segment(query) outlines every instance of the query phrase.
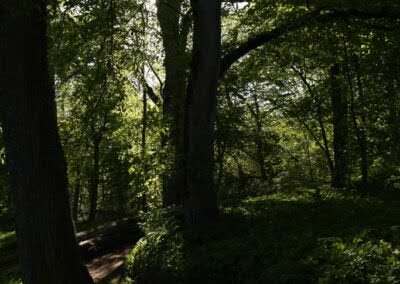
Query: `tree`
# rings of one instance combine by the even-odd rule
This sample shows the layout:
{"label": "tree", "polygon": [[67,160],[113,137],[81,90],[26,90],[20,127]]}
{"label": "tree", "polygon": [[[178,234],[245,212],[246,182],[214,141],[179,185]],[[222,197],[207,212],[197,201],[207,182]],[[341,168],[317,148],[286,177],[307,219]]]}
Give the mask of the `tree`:
{"label": "tree", "polygon": [[196,224],[213,220],[217,215],[218,210],[214,182],[214,132],[216,112],[217,89],[221,55],[221,2],[212,0],[192,0],[194,30],[193,35],[193,45],[191,69],[191,74],[186,101],[185,144],[185,155],[186,171],[185,190],[187,195],[185,199],[185,218],[188,224]]}
{"label": "tree", "polygon": [[163,181],[163,202],[165,206],[174,205],[182,205],[184,185],[184,170],[183,155],[184,147],[183,143],[184,131],[184,108],[186,91],[188,62],[186,52],[187,40],[190,29],[190,11],[185,11],[184,5],[187,1],[179,0],[157,0],[157,17],[160,25],[165,55],[164,61],[165,75],[165,83],[162,91],[163,103],[163,118],[167,133],[163,135],[162,145],[171,150],[172,154],[171,160]]}
{"label": "tree", "polygon": [[4,137],[7,161],[15,203],[17,234],[23,283],[45,284],[50,283],[93,283],[80,257],[69,205],[66,165],[57,128],[54,86],[53,80],[49,74],[47,58],[47,35],[46,1],[34,0],[30,1],[3,1],[0,5],[0,59],[1,119],[4,130]]}
{"label": "tree", "polygon": [[128,153],[135,143],[128,139],[129,131],[122,135],[122,127],[124,114],[128,98],[137,96],[133,86],[138,75],[136,64],[139,60],[140,43],[135,39],[142,34],[129,32],[140,27],[137,10],[139,7],[135,1],[126,1],[102,0],[83,3],[79,2],[67,2],[60,4],[51,23],[50,35],[53,40],[50,49],[51,60],[56,76],[56,84],[61,137],[70,169],[69,176],[73,184],[73,214],[79,220],[85,219],[91,222],[102,217],[109,219],[111,214],[104,214],[105,210],[114,214],[128,209],[127,197],[130,190],[129,184],[133,179],[133,174],[128,171],[132,164],[128,161],[133,155]]}
{"label": "tree", "polygon": [[348,103],[346,90],[343,90],[343,80],[341,64],[335,62],[330,69],[331,83],[331,94],[332,114],[334,158],[335,164],[332,182],[332,186],[336,188],[342,188],[346,187],[347,181],[347,160],[348,116]]}

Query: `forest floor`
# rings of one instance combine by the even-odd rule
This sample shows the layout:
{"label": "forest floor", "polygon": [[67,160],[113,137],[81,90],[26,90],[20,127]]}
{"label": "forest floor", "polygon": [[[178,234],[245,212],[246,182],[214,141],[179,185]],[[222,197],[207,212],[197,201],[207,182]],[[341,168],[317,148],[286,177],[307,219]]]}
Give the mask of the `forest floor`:
{"label": "forest floor", "polygon": [[[385,271],[388,281],[375,283],[390,283],[391,277],[400,271],[391,270],[392,266],[398,266],[400,242],[400,195],[396,193],[373,197],[348,196],[325,191],[320,198],[315,198],[311,191],[303,191],[292,193],[280,193],[250,199],[224,208],[220,220],[213,224],[185,233],[185,270],[190,275],[192,283],[246,283],[336,283],[372,283],[372,278]],[[0,283],[18,283],[18,267],[15,261],[16,252],[15,233],[2,231],[0,235]],[[117,249],[114,256],[97,259],[93,266],[104,264],[111,260],[121,264],[130,247]]]}
{"label": "forest floor", "polygon": [[[81,248],[81,252],[89,272],[96,283],[100,283],[108,282],[108,279],[113,279],[122,269],[126,255],[130,252],[133,247],[135,242],[140,238],[141,234],[138,230],[135,220],[125,218],[117,221],[102,223],[96,222],[92,224],[84,224],[78,225],[79,232],[77,236]],[[0,231],[0,284],[9,284],[20,283],[20,274],[17,257],[17,245],[15,231]]]}
{"label": "forest floor", "polygon": [[355,195],[344,195],[331,191],[324,191],[319,198],[315,197],[314,190],[301,190],[296,192],[280,193],[249,199],[224,209],[218,222],[195,231],[189,232],[185,235],[183,270],[188,277],[184,283],[400,283],[393,280],[400,280],[400,194],[395,192],[385,193],[378,197],[366,197]]}
{"label": "forest floor", "polygon": [[95,282],[95,283],[104,282],[109,279],[114,279],[115,277],[119,277],[122,271],[125,258],[132,249],[132,245],[126,245],[125,247],[118,249],[112,251],[94,259],[87,263],[87,267],[91,275]]}

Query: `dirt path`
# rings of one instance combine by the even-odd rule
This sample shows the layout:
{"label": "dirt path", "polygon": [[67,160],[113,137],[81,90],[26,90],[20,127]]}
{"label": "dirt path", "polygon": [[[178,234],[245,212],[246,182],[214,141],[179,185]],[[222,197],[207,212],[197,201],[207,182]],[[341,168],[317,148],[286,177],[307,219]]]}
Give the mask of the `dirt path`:
{"label": "dirt path", "polygon": [[92,277],[96,284],[108,278],[114,274],[119,270],[122,269],[126,255],[132,250],[132,246],[129,246],[122,248],[106,254],[94,259],[88,263],[86,265]]}
{"label": "dirt path", "polygon": [[90,230],[78,233],[77,235],[82,255],[84,259],[89,272],[96,283],[103,283],[122,270],[125,258],[134,246],[137,240],[141,237],[141,233],[134,220],[126,219],[122,219],[122,220],[111,222]]}

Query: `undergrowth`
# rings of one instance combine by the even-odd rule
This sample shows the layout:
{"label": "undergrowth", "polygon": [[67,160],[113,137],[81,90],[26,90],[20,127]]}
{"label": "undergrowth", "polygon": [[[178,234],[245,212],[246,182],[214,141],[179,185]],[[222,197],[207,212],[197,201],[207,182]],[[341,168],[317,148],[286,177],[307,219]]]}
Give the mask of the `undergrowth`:
{"label": "undergrowth", "polygon": [[280,193],[249,199],[235,206],[224,208],[218,221],[193,230],[179,231],[171,215],[156,212],[143,223],[147,225],[146,235],[129,255],[127,261],[128,272],[133,279],[141,279],[150,283],[400,283],[399,265],[400,255],[400,205],[399,198],[391,196],[385,198],[349,196],[330,191],[323,191],[317,199],[311,191],[303,190],[295,194]]}

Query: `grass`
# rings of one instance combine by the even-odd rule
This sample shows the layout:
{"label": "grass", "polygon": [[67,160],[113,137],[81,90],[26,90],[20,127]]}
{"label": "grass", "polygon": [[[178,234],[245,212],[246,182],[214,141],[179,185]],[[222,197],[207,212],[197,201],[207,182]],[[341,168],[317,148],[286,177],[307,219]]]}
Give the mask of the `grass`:
{"label": "grass", "polygon": [[[327,269],[338,271],[331,273],[353,273],[340,270],[353,265],[364,265],[361,269],[369,269],[367,265],[386,265],[379,262],[391,261],[389,255],[376,260],[371,257],[381,250],[380,243],[388,243],[394,253],[399,246],[400,233],[392,228],[400,224],[400,196],[394,195],[377,198],[347,197],[327,192],[319,199],[315,199],[307,192],[276,194],[250,199],[237,206],[225,209],[219,222],[185,234],[185,270],[188,277],[184,282],[199,283],[313,283],[337,283],[341,281],[323,282]],[[372,251],[364,257],[365,243],[370,244],[366,247]],[[354,255],[355,260],[344,258],[347,254]],[[358,259],[367,263],[361,264],[357,263]],[[336,250],[338,245],[343,251]],[[329,279],[341,276],[333,275]],[[354,240],[359,240],[357,244]]]}

